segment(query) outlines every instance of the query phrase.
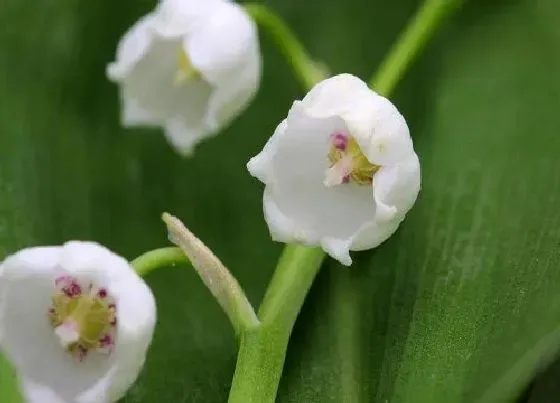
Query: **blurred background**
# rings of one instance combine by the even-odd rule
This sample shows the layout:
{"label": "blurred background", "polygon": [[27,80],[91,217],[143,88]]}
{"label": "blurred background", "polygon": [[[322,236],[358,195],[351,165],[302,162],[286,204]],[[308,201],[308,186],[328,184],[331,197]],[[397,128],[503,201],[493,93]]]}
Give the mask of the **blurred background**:
{"label": "blurred background", "polygon": [[[397,234],[373,252],[356,254],[356,263],[348,270],[329,260],[318,277],[295,328],[280,389],[278,402],[514,402],[559,402],[560,365],[535,376],[553,360],[560,340],[560,87],[560,2],[553,0],[470,0],[440,31],[396,90],[392,99],[407,118],[423,167],[423,189],[420,199]],[[255,305],[259,303],[282,246],[270,240],[261,209],[262,185],[246,173],[245,162],[259,151],[302,90],[266,32],[261,32],[264,74],[259,94],[249,110],[221,135],[202,144],[190,160],[175,155],[158,130],[121,130],[117,89],[105,79],[105,65],[113,59],[117,41],[132,23],[155,6],[155,0],[59,0],[55,1],[3,0],[0,17],[0,259],[22,247],[61,243],[72,238],[95,240],[129,258],[169,243],[159,215],[166,210],[180,217],[231,268]],[[235,363],[237,342],[226,318],[190,267],[158,270],[147,278],[158,300],[159,323],[144,372],[124,402],[225,402]],[[265,2],[289,22],[311,53],[329,65],[333,73],[351,72],[367,80],[420,3],[414,0],[275,0]],[[5,363],[0,365],[0,402],[16,402],[13,375]]]}

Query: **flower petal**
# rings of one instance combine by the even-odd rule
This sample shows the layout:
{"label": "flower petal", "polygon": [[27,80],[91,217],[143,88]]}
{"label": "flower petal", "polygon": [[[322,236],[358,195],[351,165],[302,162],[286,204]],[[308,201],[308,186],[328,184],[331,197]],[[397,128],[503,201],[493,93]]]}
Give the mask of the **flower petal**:
{"label": "flower petal", "polygon": [[187,35],[200,27],[205,25],[208,16],[223,8],[224,3],[228,5],[229,1],[219,0],[206,0],[202,1],[196,0],[163,0],[159,2],[154,13],[154,29],[159,36],[169,38],[177,38]]}
{"label": "flower petal", "polygon": [[176,85],[174,78],[178,67],[177,62],[178,56],[181,49],[181,42],[177,40],[159,40],[154,42],[150,49],[131,71],[124,81],[123,98],[127,100],[134,100],[139,108],[150,111],[151,115],[162,120],[177,116],[181,116],[192,121],[202,121],[211,91],[210,85],[202,80],[192,80],[181,85]]}
{"label": "flower petal", "polygon": [[256,26],[254,22],[247,14],[243,8],[235,3],[224,2],[209,17],[205,23],[187,35],[184,44],[185,51],[195,69],[201,73],[205,80],[212,84],[214,90],[210,99],[205,119],[208,126],[216,130],[226,125],[247,106],[257,92],[261,74],[261,59]]}
{"label": "flower petal", "polygon": [[241,6],[230,2],[221,2],[219,7],[215,8],[214,12],[206,16],[204,23],[197,27],[186,37],[185,48],[192,64],[213,85],[223,84],[236,79],[237,74],[241,73],[243,68],[259,59],[259,48],[256,24],[247,14]]}
{"label": "flower petal", "polygon": [[106,73],[109,79],[115,82],[120,82],[127,76],[137,63],[148,51],[152,45],[153,37],[153,15],[149,14],[140,19],[135,25],[127,31],[119,43],[117,48],[116,61],[108,65]]}
{"label": "flower petal", "polygon": [[404,218],[404,216],[399,216],[392,220],[384,222],[374,221],[365,224],[353,237],[350,249],[356,251],[366,250],[377,247],[391,236],[398,228],[401,222]]}
{"label": "flower petal", "polygon": [[124,127],[143,126],[153,126],[161,124],[161,118],[156,114],[146,109],[141,107],[135,99],[126,97],[121,95],[122,108],[121,123]]}
{"label": "flower petal", "polygon": [[401,216],[406,214],[410,209],[416,200],[420,189],[420,164],[417,156],[414,152],[408,159],[394,166],[386,166],[381,168],[375,176],[374,191],[374,196],[378,206],[385,206],[397,210]]}
{"label": "flower petal", "polygon": [[327,254],[341,263],[346,266],[350,266],[352,264],[352,260],[349,253],[350,246],[352,242],[352,239],[341,239],[326,237],[321,239],[321,247],[325,250]]}
{"label": "flower petal", "polygon": [[279,143],[287,127],[287,121],[285,118],[277,127],[273,135],[269,139],[260,153],[254,157],[251,158],[247,165],[247,168],[251,175],[255,177],[267,185],[271,181],[270,174],[272,167],[272,159],[276,152]]}
{"label": "flower petal", "polygon": [[265,219],[268,224],[272,239],[275,241],[288,243],[291,242],[298,242],[311,245],[318,243],[320,238],[317,234],[299,227],[295,222],[282,213],[274,200],[269,188],[266,188],[263,197],[263,204]]}
{"label": "flower petal", "polygon": [[168,120],[167,121],[164,126],[164,133],[169,142],[180,155],[185,156],[189,156],[193,153],[195,145],[201,141],[202,139],[210,137],[216,134],[216,132],[208,130],[200,119],[196,119],[192,121],[182,117],[175,117]]}
{"label": "flower petal", "polygon": [[362,110],[357,109],[345,117],[351,131],[367,159],[371,162],[378,165],[392,165],[404,160],[414,153],[413,146],[408,127],[404,118],[393,104],[387,99],[376,94],[365,103],[361,105]]}
{"label": "flower petal", "polygon": [[343,115],[351,111],[372,96],[372,92],[362,80],[350,74],[340,74],[320,82],[313,87],[301,102],[307,114],[317,118],[321,118]]}
{"label": "flower petal", "polygon": [[[53,402],[76,403],[89,403],[112,402],[120,398],[136,378],[143,363],[146,351],[150,342],[155,322],[155,302],[149,289],[124,259],[97,244],[89,242],[70,242],[61,247],[47,247],[26,249],[8,258],[3,264],[3,281],[5,285],[3,302],[0,306],[1,349],[13,363],[22,382],[22,389],[31,403]],[[64,351],[54,333],[47,316],[56,277],[69,274],[83,281],[91,281],[110,290],[118,311],[116,346],[111,355],[90,354],[80,363]]]}
{"label": "flower petal", "polygon": [[61,251],[60,247],[43,247],[23,250],[4,261],[4,272],[3,276],[6,286],[1,318],[2,341],[2,350],[14,366],[21,377],[51,389],[65,402],[87,403],[79,400],[80,395],[85,391],[95,386],[111,368],[112,360],[93,355],[83,362],[79,363],[62,349],[48,320],[47,311],[50,306],[54,279],[63,273],[59,266]]}

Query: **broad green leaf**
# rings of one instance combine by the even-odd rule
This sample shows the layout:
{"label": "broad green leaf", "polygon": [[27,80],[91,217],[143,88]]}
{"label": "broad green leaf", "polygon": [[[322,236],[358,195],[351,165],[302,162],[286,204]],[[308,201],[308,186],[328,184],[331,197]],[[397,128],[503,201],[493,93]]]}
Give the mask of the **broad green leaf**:
{"label": "broad green leaf", "polygon": [[[396,92],[394,100],[407,117],[423,164],[423,191],[419,201],[399,232],[375,252],[356,254],[356,265],[347,270],[329,261],[316,282],[295,329],[280,390],[279,402],[443,402],[508,402],[524,388],[538,366],[557,347],[560,321],[560,166],[559,162],[560,34],[556,19],[560,6],[555,0],[472,1],[447,25]],[[260,301],[281,246],[270,242],[261,211],[261,186],[245,172],[246,160],[258,151],[301,91],[266,34],[262,34],[265,69],[262,88],[253,106],[222,135],[203,144],[192,159],[183,160],[172,152],[157,130],[123,130],[118,126],[117,91],[104,77],[105,64],[112,59],[118,36],[156,2],[60,0],[56,3],[6,0],[0,18],[3,31],[0,41],[0,257],[28,245],[53,244],[76,238],[96,240],[131,258],[150,248],[168,245],[159,215],[165,209],[182,218],[231,268],[255,305]],[[153,273],[147,278],[158,299],[159,322],[145,371],[125,402],[224,402],[235,363],[236,341],[228,322],[190,267],[173,267]],[[367,79],[417,6],[417,1],[326,0],[318,3],[286,0],[268,3],[290,22],[312,52],[330,64],[332,71],[351,71]],[[14,382],[6,366],[0,368],[0,401],[13,402]]]}
{"label": "broad green leaf", "polygon": [[[348,396],[363,396],[363,401],[394,402],[509,402],[523,389],[537,367],[556,348],[560,334],[560,301],[557,296],[560,283],[560,216],[559,212],[560,168],[557,158],[560,148],[558,108],[560,97],[560,85],[556,73],[560,67],[558,27],[551,17],[559,12],[558,3],[525,1],[513,3],[469,3],[399,90],[396,99],[409,121],[423,165],[423,194],[399,233],[348,273],[335,265],[324,276],[321,290],[316,289],[298,331],[307,336],[289,360],[298,370],[288,373],[283,386],[288,401],[343,401]],[[355,318],[349,321],[350,307],[341,308],[342,300],[354,306]],[[355,348],[357,339],[363,350]],[[352,336],[349,326],[357,328]],[[348,367],[355,373],[348,377]]]}

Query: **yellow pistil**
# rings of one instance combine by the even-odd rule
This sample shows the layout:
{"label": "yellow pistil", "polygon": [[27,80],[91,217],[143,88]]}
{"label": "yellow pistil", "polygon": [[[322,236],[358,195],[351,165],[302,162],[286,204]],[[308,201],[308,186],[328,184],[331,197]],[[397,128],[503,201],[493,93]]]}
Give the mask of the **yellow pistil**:
{"label": "yellow pistil", "polygon": [[114,318],[114,307],[97,295],[84,294],[73,298],[68,296],[61,292],[52,296],[52,309],[50,313],[51,324],[56,328],[67,325],[70,323],[74,325],[78,336],[76,341],[69,343],[66,347],[69,352],[73,355],[78,354],[80,349],[83,352],[92,349],[97,349],[99,346],[99,341],[111,325]]}
{"label": "yellow pistil", "polygon": [[193,66],[185,51],[180,47],[178,55],[178,69],[175,75],[174,82],[177,87],[183,84],[188,81],[198,78],[200,74]]}
{"label": "yellow pistil", "polygon": [[362,152],[357,142],[352,137],[348,136],[347,141],[344,147],[337,147],[334,143],[330,149],[328,155],[329,160],[333,166],[345,157],[351,157],[351,168],[348,174],[349,180],[361,185],[371,185],[375,174],[381,167],[381,166],[370,163]]}

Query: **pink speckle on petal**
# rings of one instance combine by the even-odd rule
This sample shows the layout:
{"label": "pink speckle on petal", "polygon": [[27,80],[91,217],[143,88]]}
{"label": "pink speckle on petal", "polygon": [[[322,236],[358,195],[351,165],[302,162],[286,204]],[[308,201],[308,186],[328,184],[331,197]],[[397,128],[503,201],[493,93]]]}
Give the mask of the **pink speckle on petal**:
{"label": "pink speckle on petal", "polygon": [[342,179],[342,183],[345,184],[349,183],[350,181],[350,177],[349,175],[345,175]]}
{"label": "pink speckle on petal", "polygon": [[98,292],[98,297],[102,299],[106,298],[107,296],[107,290],[104,288],[100,288]]}

